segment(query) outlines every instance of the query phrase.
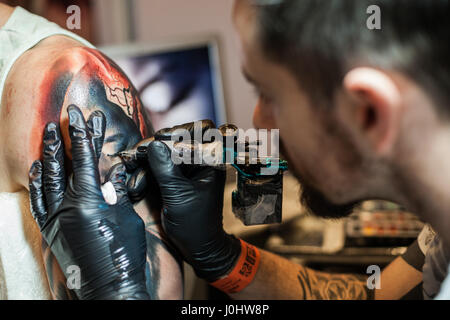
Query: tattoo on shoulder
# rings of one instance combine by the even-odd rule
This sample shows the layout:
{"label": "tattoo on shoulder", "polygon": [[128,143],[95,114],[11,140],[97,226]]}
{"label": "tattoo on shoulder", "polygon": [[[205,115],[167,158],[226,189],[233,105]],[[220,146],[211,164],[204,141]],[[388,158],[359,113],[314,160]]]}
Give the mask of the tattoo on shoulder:
{"label": "tattoo on shoulder", "polygon": [[[153,129],[137,92],[130,81],[119,67],[112,61],[96,50],[85,48],[76,48],[61,57],[50,67],[39,87],[39,97],[33,107],[36,113],[32,129],[33,133],[32,138],[29,142],[31,153],[36,158],[40,157],[41,146],[35,142],[40,140],[45,124],[51,121],[60,123],[63,132],[67,132],[68,123],[66,109],[72,104],[77,105],[82,111],[86,118],[94,111],[99,110],[105,114],[107,122],[107,127],[100,165],[100,171],[103,177],[106,170],[111,167],[111,161],[119,161],[106,156],[129,148],[142,139],[153,134]],[[71,151],[66,149],[66,153]]]}
{"label": "tattoo on shoulder", "polygon": [[[77,105],[81,110],[87,119],[93,111],[100,110],[105,114],[107,125],[104,143],[99,163],[100,176],[104,177],[109,169],[121,159],[109,156],[130,148],[143,138],[153,135],[153,128],[148,118],[137,92],[129,80],[116,64],[96,50],[85,48],[75,48],[67,54],[62,55],[48,70],[39,88],[39,94],[33,109],[37,111],[33,124],[31,138],[29,142],[32,157],[38,159],[42,153],[42,145],[35,143],[42,140],[42,135],[45,124],[51,121],[60,123],[64,138],[64,132],[68,132],[67,109],[71,104]],[[162,262],[158,254],[164,251],[169,252],[180,265],[182,271],[181,259],[171,244],[164,237],[160,223],[160,219],[150,220],[146,225],[147,247],[147,287],[152,298],[156,299],[161,286],[161,274]],[[48,248],[44,248],[45,262],[51,289],[55,298],[64,298],[71,297],[71,292],[66,289],[64,277],[57,277],[62,273],[54,257]],[[66,154],[70,159],[70,150],[66,149]]]}

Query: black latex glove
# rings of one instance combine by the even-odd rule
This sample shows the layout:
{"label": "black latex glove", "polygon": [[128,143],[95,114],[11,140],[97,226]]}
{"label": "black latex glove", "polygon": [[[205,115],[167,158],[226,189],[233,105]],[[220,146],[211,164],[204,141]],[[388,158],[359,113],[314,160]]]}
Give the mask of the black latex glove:
{"label": "black latex glove", "polygon": [[44,151],[43,164],[39,161],[35,161],[30,170],[30,194],[32,213],[40,228],[42,234],[67,278],[68,267],[74,265],[79,267],[81,272],[81,288],[74,290],[79,299],[148,299],[145,283],[145,267],[146,243],[143,222],[136,213],[127,195],[125,166],[121,164],[114,166],[106,178],[114,184],[118,199],[117,205],[109,206],[102,196],[98,166],[98,158],[103,144],[106,119],[100,111],[94,112],[86,123],[80,110],[72,105],[68,107],[69,121],[69,133],[71,137],[73,174],[68,180],[66,186],[63,145],[58,127],[53,123],[47,124],[44,135]]}
{"label": "black latex glove", "polygon": [[[132,203],[136,203],[147,197],[151,199],[149,203],[153,210],[158,211],[161,209],[159,189],[154,183],[154,178],[146,167],[139,167],[134,172],[130,172],[130,177],[127,185],[129,197]],[[215,128],[215,125],[213,121],[206,119],[201,121],[201,134],[195,134],[196,127],[194,122],[187,123],[169,128],[163,128],[153,134],[158,139],[170,139],[173,132],[178,129],[183,129],[188,131],[192,137],[198,138],[202,139],[204,132],[211,128]],[[199,143],[202,143],[200,139]]]}
{"label": "black latex glove", "polygon": [[149,165],[155,178],[159,185],[163,204],[162,224],[165,232],[181,253],[186,261],[191,264],[198,276],[211,282],[216,280],[229,272],[236,262],[241,252],[240,241],[224,232],[222,211],[225,176],[225,171],[203,166],[199,167],[189,166],[185,167],[173,165],[170,150],[163,142],[155,141],[149,145],[148,152]]}

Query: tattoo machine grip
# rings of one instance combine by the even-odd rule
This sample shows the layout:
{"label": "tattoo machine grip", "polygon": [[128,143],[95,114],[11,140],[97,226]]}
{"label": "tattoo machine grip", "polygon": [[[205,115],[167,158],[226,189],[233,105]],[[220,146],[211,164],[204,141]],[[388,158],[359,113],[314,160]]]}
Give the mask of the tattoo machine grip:
{"label": "tattoo machine grip", "polygon": [[[160,130],[152,137],[141,141],[131,149],[118,153],[129,170],[134,170],[143,165],[143,162],[147,161],[147,146],[154,140],[162,141],[183,160],[190,159],[191,161],[182,161],[183,165],[194,165],[199,166],[206,165],[224,169],[226,164],[232,165],[237,171],[237,188],[232,194],[232,208],[234,215],[246,225],[254,225],[280,223],[282,219],[282,206],[283,174],[287,167],[287,162],[277,158],[257,158],[256,161],[251,161],[251,147],[259,145],[259,142],[238,144],[238,128],[230,123],[217,128],[222,136],[222,141],[206,142],[194,138],[186,142],[174,139],[174,128]],[[211,121],[207,122],[202,121],[201,128],[202,135],[210,128],[215,128]],[[187,125],[192,133],[194,123],[189,123],[178,127],[185,129]],[[201,162],[195,162],[196,157]]]}

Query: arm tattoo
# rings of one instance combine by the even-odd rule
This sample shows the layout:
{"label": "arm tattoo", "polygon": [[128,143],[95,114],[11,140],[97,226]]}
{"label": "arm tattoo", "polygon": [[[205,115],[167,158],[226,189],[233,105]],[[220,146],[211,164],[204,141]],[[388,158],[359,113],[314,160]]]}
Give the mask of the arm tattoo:
{"label": "arm tattoo", "polygon": [[363,300],[372,299],[373,297],[372,291],[367,288],[366,281],[357,275],[337,274],[330,274],[317,271],[302,267],[298,272],[297,276],[303,295],[304,299],[340,300]]}
{"label": "arm tattoo", "polygon": [[[113,161],[118,162],[118,158],[109,159],[105,154],[113,154],[112,150],[121,151],[132,146],[143,138],[153,135],[153,128],[148,120],[141,102],[134,87],[117,65],[96,50],[84,48],[75,48],[69,54],[63,55],[49,68],[39,88],[40,98],[37,106],[35,106],[36,114],[33,126],[33,137],[29,142],[32,155],[37,158],[41,158],[42,145],[34,143],[42,138],[44,126],[50,121],[60,123],[63,135],[67,139],[66,131],[68,127],[67,114],[68,105],[75,104],[81,109],[86,118],[97,109],[105,114],[107,122],[107,129],[104,148],[109,150],[102,153],[100,160],[100,171],[103,177],[106,172],[102,170]],[[66,149],[66,154],[70,157],[70,150]]]}
{"label": "arm tattoo", "polygon": [[[99,163],[99,169],[101,177],[105,176],[110,167],[119,162],[120,158],[107,156],[132,147],[143,138],[153,135],[153,128],[147,118],[141,102],[135,89],[129,80],[116,64],[96,50],[85,48],[73,48],[66,54],[62,54],[49,69],[44,76],[44,80],[39,88],[40,96],[38,105],[34,106],[36,113],[32,129],[32,138],[29,142],[30,151],[34,158],[40,158],[42,154],[42,144],[37,144],[36,140],[41,142],[45,124],[51,121],[60,123],[62,135],[65,140],[65,146],[70,146],[68,135],[67,107],[72,104],[77,105],[82,111],[86,119],[95,110],[101,110],[106,115],[107,125],[104,144]],[[158,299],[162,281],[161,266],[170,262],[162,261],[161,254],[169,253],[175,260],[181,272],[182,268],[179,257],[166,240],[161,235],[160,222],[151,220],[146,228],[147,248],[147,263],[146,267],[147,281],[147,286],[150,296],[154,299]],[[43,244],[43,254],[51,290],[55,299],[65,299],[74,297],[73,292],[67,289],[65,279],[55,258],[48,248],[46,244]],[[66,157],[71,159],[70,149],[66,147]],[[65,162],[70,166],[70,160]]]}

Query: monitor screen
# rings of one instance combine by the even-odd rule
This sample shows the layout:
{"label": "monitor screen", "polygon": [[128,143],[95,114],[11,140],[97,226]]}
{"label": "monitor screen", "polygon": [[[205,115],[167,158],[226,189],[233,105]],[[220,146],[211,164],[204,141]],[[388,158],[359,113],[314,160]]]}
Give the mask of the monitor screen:
{"label": "monitor screen", "polygon": [[152,122],[155,130],[193,121],[205,119],[213,120],[217,126],[224,124],[226,120],[217,41],[213,36],[204,38],[188,39],[181,41],[167,41],[163,43],[153,43],[148,45],[138,44],[129,44],[112,47],[101,48],[102,51],[118,64],[129,78],[136,88]]}

